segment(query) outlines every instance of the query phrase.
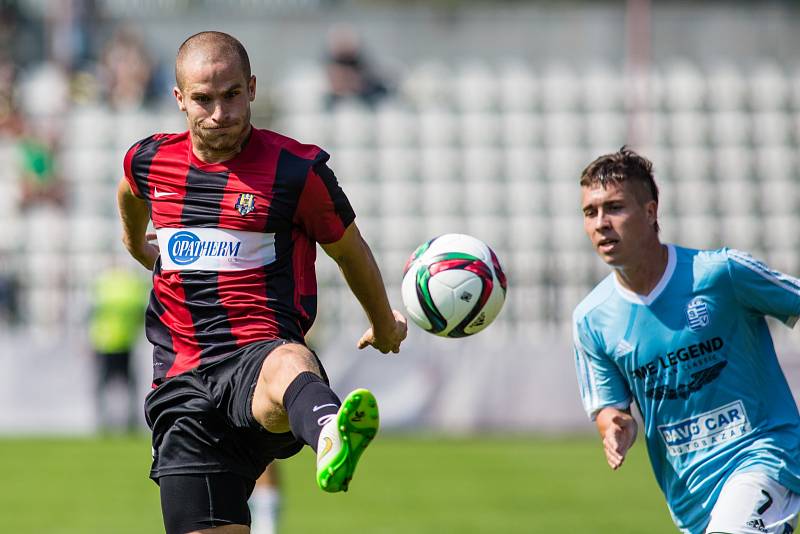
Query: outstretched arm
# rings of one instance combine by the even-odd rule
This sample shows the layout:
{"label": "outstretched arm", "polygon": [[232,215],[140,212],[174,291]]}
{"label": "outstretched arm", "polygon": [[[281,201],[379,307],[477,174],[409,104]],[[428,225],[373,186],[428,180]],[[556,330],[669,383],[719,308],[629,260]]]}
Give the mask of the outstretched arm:
{"label": "outstretched arm", "polygon": [[626,454],[636,439],[638,426],[636,421],[628,410],[622,410],[610,407],[599,410],[595,421],[599,432],[603,440],[604,451],[610,468],[616,470],[623,464]]}
{"label": "outstretched arm", "polygon": [[358,349],[371,345],[382,353],[399,352],[400,345],[407,335],[407,326],[405,318],[400,312],[391,309],[385,289],[380,271],[369,247],[362,237],[354,221],[349,225],[340,239],[333,243],[321,245],[323,249],[338,265],[351,290],[361,304],[371,325],[358,342]]}
{"label": "outstretched arm", "polygon": [[149,210],[145,201],[136,197],[127,181],[123,178],[119,184],[117,194],[118,208],[123,230],[122,241],[131,256],[146,268],[151,271],[159,254],[159,250],[157,246],[148,242],[147,228],[150,217]]}

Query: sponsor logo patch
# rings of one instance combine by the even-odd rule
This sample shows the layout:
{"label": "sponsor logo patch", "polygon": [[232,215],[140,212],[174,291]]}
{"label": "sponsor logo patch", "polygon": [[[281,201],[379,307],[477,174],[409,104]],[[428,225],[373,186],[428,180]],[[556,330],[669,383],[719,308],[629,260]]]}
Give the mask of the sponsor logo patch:
{"label": "sponsor logo patch", "polygon": [[202,240],[195,233],[188,231],[178,231],[168,240],[168,253],[172,261],[177,265],[182,266],[189,265],[197,261],[201,257],[237,257],[242,242],[237,240],[221,241]]}
{"label": "sponsor logo patch", "polygon": [[743,405],[741,401],[737,400],[721,407],[671,424],[658,426],[658,430],[667,447],[668,453],[672,456],[678,456],[734,440],[751,432],[752,428]]}

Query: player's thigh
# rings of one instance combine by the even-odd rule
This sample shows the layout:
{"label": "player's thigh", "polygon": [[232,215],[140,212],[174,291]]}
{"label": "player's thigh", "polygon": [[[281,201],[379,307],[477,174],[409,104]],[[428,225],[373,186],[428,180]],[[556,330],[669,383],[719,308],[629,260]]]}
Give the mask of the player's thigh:
{"label": "player's thigh", "polygon": [[166,534],[182,534],[211,531],[215,534],[248,534],[251,518],[247,501],[253,488],[253,482],[232,473],[213,473],[192,475],[167,475],[159,478],[162,510]]}
{"label": "player's thigh", "polygon": [[719,497],[711,513],[709,525],[706,529],[706,534],[791,534],[795,529],[800,509],[800,495],[789,490],[763,473],[751,471],[733,475],[724,485]]}

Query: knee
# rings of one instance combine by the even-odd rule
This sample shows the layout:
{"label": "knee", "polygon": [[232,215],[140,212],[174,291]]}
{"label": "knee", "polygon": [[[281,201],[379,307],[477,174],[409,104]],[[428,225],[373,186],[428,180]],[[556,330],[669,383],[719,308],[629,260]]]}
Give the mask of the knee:
{"label": "knee", "polygon": [[283,395],[286,389],[296,376],[303,372],[311,372],[321,376],[320,369],[315,356],[307,347],[299,344],[286,344],[277,348],[268,355],[260,371],[258,388],[264,391],[272,402],[282,404]]}

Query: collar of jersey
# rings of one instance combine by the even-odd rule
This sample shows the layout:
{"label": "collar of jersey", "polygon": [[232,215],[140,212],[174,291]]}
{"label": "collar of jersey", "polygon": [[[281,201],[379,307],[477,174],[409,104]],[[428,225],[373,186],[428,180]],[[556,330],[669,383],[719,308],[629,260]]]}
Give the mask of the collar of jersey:
{"label": "collar of jersey", "polygon": [[654,302],[663,291],[671,279],[677,263],[675,247],[671,244],[667,244],[668,252],[668,262],[665,270],[661,278],[657,284],[648,295],[641,295],[630,290],[622,286],[616,275],[613,275],[614,283],[617,290],[621,297],[633,303],[648,306]]}

